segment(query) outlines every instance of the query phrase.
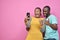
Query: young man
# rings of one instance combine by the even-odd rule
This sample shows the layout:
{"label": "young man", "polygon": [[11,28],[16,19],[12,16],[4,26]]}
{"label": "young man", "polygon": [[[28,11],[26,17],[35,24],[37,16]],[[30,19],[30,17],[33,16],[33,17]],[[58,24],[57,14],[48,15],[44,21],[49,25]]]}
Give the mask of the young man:
{"label": "young man", "polygon": [[46,19],[45,23],[46,27],[45,25],[46,28],[45,33],[44,40],[59,40],[59,39],[58,30],[57,32],[58,28],[57,23],[58,25],[57,20],[57,18],[53,15],[50,14],[50,7],[49,6],[45,6],[43,9],[43,15],[44,15]]}

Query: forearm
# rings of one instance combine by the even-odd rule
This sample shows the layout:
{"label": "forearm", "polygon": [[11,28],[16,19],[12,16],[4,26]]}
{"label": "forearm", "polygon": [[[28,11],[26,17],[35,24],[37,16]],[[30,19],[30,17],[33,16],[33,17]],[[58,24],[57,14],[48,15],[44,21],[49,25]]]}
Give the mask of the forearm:
{"label": "forearm", "polygon": [[31,23],[30,25],[31,21],[31,17],[29,20],[25,19],[26,30],[29,31],[30,27]]}
{"label": "forearm", "polygon": [[57,24],[49,24],[49,25],[52,29],[57,30],[58,28],[57,29]]}
{"label": "forearm", "polygon": [[45,32],[42,32],[42,36],[45,37]]}
{"label": "forearm", "polygon": [[30,29],[30,21],[28,21],[24,24],[26,25],[26,30],[29,31]]}

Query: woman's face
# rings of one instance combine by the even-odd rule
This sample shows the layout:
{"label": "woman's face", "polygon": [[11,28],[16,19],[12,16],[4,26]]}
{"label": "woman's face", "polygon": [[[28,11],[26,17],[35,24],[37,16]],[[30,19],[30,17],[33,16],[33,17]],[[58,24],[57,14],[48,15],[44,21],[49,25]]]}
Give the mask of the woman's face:
{"label": "woman's face", "polygon": [[39,18],[41,14],[41,13],[40,9],[35,9],[35,17]]}

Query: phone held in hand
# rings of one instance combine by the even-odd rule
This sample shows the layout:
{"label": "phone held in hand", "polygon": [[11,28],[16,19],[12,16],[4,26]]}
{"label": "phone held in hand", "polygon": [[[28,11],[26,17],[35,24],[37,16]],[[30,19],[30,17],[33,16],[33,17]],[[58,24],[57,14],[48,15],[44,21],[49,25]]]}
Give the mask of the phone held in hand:
{"label": "phone held in hand", "polygon": [[26,14],[28,22],[27,21],[26,28],[28,32],[30,28],[31,17],[30,19],[30,13],[28,11]]}
{"label": "phone held in hand", "polygon": [[29,17],[30,17],[30,13],[28,11],[26,16]]}

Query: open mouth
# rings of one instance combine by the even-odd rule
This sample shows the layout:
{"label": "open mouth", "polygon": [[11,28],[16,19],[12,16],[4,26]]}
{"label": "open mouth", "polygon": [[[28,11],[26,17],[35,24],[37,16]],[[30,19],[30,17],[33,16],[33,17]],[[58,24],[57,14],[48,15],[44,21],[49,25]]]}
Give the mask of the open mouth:
{"label": "open mouth", "polygon": [[36,14],[34,15],[38,15],[40,14]]}

